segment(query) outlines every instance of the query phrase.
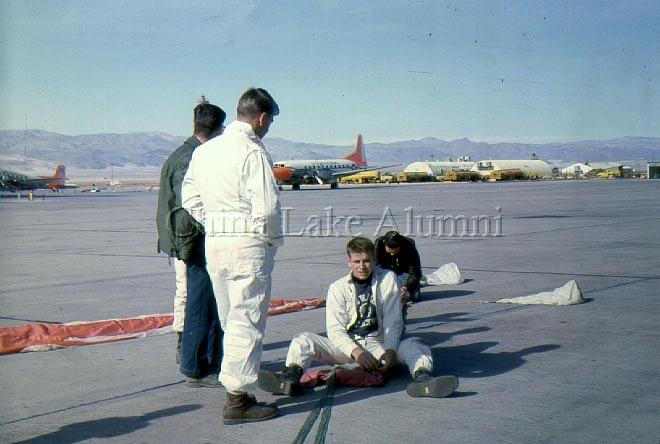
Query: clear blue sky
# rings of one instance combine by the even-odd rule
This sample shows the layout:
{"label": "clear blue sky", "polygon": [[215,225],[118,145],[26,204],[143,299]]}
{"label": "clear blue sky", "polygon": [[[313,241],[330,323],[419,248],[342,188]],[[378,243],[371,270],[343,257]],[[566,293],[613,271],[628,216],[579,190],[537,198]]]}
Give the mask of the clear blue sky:
{"label": "clear blue sky", "polygon": [[27,115],[29,127],[67,134],[121,133],[135,131],[161,131],[182,136],[191,134],[191,110],[201,92],[225,109],[233,120],[237,98],[249,85],[267,88],[280,104],[281,113],[268,135],[304,142],[349,144],[360,131],[368,142],[414,139],[432,136],[448,140],[465,137],[479,141],[522,141],[537,142],[611,138],[628,135],[660,137],[660,0],[638,1],[432,1],[290,0],[282,1],[38,0],[0,0],[0,129],[24,129]]}

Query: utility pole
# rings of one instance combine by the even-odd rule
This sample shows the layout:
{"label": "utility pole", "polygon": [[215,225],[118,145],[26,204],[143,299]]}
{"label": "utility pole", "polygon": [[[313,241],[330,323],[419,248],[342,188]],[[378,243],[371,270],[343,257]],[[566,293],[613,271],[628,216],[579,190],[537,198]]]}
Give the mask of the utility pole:
{"label": "utility pole", "polygon": [[25,132],[26,140],[25,138],[24,156],[27,157],[28,155],[28,149],[27,145],[28,141],[28,117],[26,114],[25,119]]}

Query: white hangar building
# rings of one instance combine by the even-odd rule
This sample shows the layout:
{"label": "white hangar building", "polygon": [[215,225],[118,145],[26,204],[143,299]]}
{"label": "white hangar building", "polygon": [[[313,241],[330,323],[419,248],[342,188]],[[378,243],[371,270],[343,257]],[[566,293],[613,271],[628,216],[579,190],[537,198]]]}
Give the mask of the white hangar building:
{"label": "white hangar building", "polygon": [[433,176],[435,177],[444,175],[449,171],[470,170],[475,164],[475,162],[433,161],[420,161],[418,162],[414,162],[408,165],[403,171],[407,173],[425,173],[429,176]]}
{"label": "white hangar building", "polygon": [[576,163],[560,170],[562,174],[584,174],[588,173],[593,170],[617,170],[624,166],[620,163],[608,162],[600,162],[598,163]]}
{"label": "white hangar building", "polygon": [[489,176],[493,171],[500,170],[521,170],[524,175],[534,174],[541,175],[548,175],[552,174],[552,169],[549,164],[542,160],[500,160],[495,159],[491,160],[483,160],[476,163],[471,169],[473,171],[477,171],[482,176]]}

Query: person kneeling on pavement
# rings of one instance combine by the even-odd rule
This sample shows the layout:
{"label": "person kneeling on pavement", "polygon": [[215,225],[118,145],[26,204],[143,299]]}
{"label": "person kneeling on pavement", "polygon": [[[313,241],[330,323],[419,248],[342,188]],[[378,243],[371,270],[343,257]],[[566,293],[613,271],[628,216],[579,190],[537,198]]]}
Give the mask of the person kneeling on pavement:
{"label": "person kneeling on pavement", "polygon": [[374,266],[374,245],[368,238],[356,237],[347,243],[347,262],[352,272],[331,284],[326,301],[326,318],[327,338],[313,333],[300,333],[294,337],[289,347],[284,370],[281,375],[262,370],[257,378],[260,388],[273,394],[296,396],[304,393],[300,381],[305,369],[314,361],[328,365],[357,363],[366,372],[381,372],[386,375],[398,363],[406,364],[414,381],[407,386],[407,393],[414,397],[445,397],[451,395],[458,386],[458,379],[452,375],[432,377],[433,363],[431,350],[420,338],[410,337],[400,341],[403,325],[397,277],[393,272]]}
{"label": "person kneeling on pavement", "polygon": [[418,302],[421,296],[420,287],[420,281],[422,277],[421,264],[421,259],[413,239],[405,236],[395,231],[390,231],[375,240],[376,259],[376,264],[382,268],[391,270],[397,275],[400,286],[400,292],[403,302]]}

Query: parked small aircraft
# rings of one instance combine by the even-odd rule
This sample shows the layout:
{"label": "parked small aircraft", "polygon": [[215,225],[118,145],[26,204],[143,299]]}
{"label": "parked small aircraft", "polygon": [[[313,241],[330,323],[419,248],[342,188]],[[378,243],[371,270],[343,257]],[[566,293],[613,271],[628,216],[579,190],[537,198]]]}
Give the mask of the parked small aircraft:
{"label": "parked small aircraft", "polygon": [[388,167],[387,166],[375,167],[368,167],[364,150],[362,136],[358,134],[354,151],[345,157],[338,159],[298,160],[278,161],[274,163],[273,172],[275,177],[280,185],[291,185],[293,190],[299,190],[302,183],[307,183],[330,184],[331,189],[336,189],[338,185],[338,181],[341,177],[357,173],[358,172],[375,170]]}
{"label": "parked small aircraft", "polygon": [[0,189],[14,192],[22,190],[49,189],[55,192],[65,188],[72,188],[64,183],[68,179],[66,176],[66,167],[61,164],[57,166],[54,176],[44,176],[32,177],[25,174],[15,172],[7,170],[0,170]]}

